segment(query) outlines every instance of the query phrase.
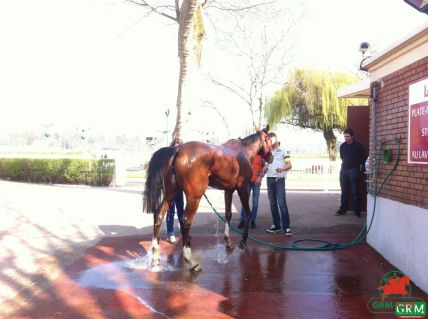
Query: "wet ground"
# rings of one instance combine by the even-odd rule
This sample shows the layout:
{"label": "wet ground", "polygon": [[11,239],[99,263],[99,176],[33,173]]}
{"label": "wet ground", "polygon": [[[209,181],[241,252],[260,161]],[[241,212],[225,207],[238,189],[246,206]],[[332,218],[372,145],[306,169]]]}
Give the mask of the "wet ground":
{"label": "wet ground", "polygon": [[[202,318],[370,318],[394,318],[394,314],[384,315],[375,315],[368,310],[368,304],[371,298],[380,298],[377,289],[383,276],[395,268],[364,243],[348,249],[333,251],[291,251],[274,249],[251,241],[245,253],[236,248],[231,254],[227,254],[218,236],[194,232],[192,242],[194,255],[203,269],[199,274],[191,274],[183,263],[180,243],[176,246],[162,241],[162,272],[152,272],[150,265],[150,237],[123,237],[103,239],[70,267],[44,292],[38,295],[30,306],[17,310],[11,318]],[[257,238],[281,245],[292,243],[285,236],[265,234]],[[328,236],[337,242],[349,242],[353,236]],[[412,295],[428,300],[427,295],[413,286]],[[234,241],[238,242],[239,238],[235,236]]]}
{"label": "wet ground", "polygon": [[[195,318],[395,318],[394,314],[380,308],[379,286],[384,275],[396,269],[364,242],[348,249],[329,251],[295,251],[271,248],[268,244],[249,241],[247,250],[243,252],[237,246],[231,254],[226,254],[222,239],[223,225],[212,213],[198,212],[204,219],[198,221],[192,229],[192,251],[203,270],[197,274],[191,274],[183,263],[181,243],[179,237],[176,246],[161,240],[162,258],[162,268],[160,272],[153,272],[150,265],[151,226],[136,228],[125,223],[108,225],[98,219],[98,227],[104,232],[103,236],[88,240],[81,254],[75,252],[79,249],[65,250],[58,254],[54,244],[60,236],[48,237],[56,232],[52,230],[42,238],[50,245],[38,245],[38,253],[49,254],[50,248],[57,264],[43,264],[44,259],[37,258],[34,250],[24,255],[38,262],[45,273],[35,272],[30,275],[31,283],[27,285],[22,284],[15,298],[5,298],[0,304],[0,317],[13,318]],[[341,217],[333,216],[338,200],[338,193],[287,193],[293,228],[293,237],[287,237],[281,234],[270,235],[264,231],[272,222],[267,210],[266,194],[262,191],[257,228],[249,234],[266,243],[290,246],[293,240],[308,238],[324,239],[336,244],[350,243],[359,232],[365,219],[356,219],[351,213]],[[6,272],[13,268],[23,271],[15,260],[2,258],[1,287],[19,286],[13,277]],[[28,224],[25,229],[15,228],[21,242],[29,238],[34,240],[39,234],[32,236]],[[428,302],[428,296],[412,284],[411,297]],[[80,216],[75,225],[81,225],[80,232],[84,234],[89,222]],[[211,198],[217,208],[221,211],[221,197],[211,193]],[[240,239],[239,234],[232,233],[233,242],[237,245]],[[119,193],[102,191],[111,199]],[[199,209],[208,212],[210,208],[204,202]],[[2,232],[3,248],[9,244]],[[238,223],[238,214],[234,213],[233,224]],[[47,272],[58,273],[58,276],[47,276]],[[19,256],[10,249],[9,256]],[[97,214],[97,207],[93,206],[93,214]],[[85,194],[96,190],[84,189]],[[99,196],[103,194],[93,193],[90,197]],[[39,286],[37,292],[32,286]],[[111,213],[106,208],[103,213]]]}

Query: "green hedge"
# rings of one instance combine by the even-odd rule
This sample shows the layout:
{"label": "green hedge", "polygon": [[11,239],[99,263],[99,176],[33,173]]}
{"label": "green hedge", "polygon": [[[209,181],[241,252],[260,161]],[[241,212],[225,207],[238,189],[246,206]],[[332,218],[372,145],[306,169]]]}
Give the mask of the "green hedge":
{"label": "green hedge", "polygon": [[82,184],[102,186],[106,186],[110,185],[113,179],[115,168],[114,160],[110,159],[102,159],[98,160],[92,159],[39,159],[17,158],[0,158],[0,179],[38,183]]}

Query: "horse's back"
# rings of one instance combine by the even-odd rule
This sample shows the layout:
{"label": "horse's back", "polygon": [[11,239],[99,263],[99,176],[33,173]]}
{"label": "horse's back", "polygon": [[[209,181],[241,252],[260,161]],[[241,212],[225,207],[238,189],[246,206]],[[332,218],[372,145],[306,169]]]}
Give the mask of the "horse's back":
{"label": "horse's back", "polygon": [[176,159],[176,167],[177,177],[184,188],[190,187],[199,188],[199,186],[210,186],[221,189],[234,189],[243,182],[239,178],[241,170],[239,157],[242,155],[241,149],[236,145],[225,144],[218,146],[208,144],[200,142],[189,142],[180,146]]}
{"label": "horse's back", "polygon": [[195,141],[191,141],[193,142],[188,142],[183,144],[179,146],[176,162],[177,163],[188,166],[194,164],[204,165],[209,165],[214,152],[212,146],[208,144],[201,142]]}

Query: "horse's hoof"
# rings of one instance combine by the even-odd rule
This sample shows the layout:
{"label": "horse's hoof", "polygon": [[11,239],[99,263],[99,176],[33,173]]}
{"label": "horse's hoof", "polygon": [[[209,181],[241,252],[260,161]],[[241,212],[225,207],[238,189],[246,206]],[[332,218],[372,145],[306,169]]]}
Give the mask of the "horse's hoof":
{"label": "horse's hoof", "polygon": [[193,273],[197,273],[201,271],[202,269],[199,264],[197,264],[191,268],[190,271]]}
{"label": "horse's hoof", "polygon": [[229,244],[231,245],[227,245],[226,248],[227,253],[229,253],[229,254],[233,252],[235,247],[233,244]]}
{"label": "horse's hoof", "polygon": [[152,265],[151,270],[153,272],[160,272],[161,270],[161,265],[160,260],[155,260],[157,261],[152,261]]}
{"label": "horse's hoof", "polygon": [[152,259],[151,265],[154,266],[160,266],[161,264],[161,263],[160,259],[155,258],[157,259]]}
{"label": "horse's hoof", "polygon": [[246,250],[247,245],[246,244],[245,242],[240,242],[239,247],[242,251]]}
{"label": "horse's hoof", "polygon": [[161,270],[161,266],[159,265],[154,265],[156,266],[152,266],[151,271],[154,272],[160,272]]}

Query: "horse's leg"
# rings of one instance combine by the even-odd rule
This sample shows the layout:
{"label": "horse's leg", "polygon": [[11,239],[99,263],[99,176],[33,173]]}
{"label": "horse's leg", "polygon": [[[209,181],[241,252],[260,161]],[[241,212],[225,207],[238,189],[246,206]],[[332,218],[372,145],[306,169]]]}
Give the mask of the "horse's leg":
{"label": "horse's leg", "polygon": [[181,229],[183,245],[183,253],[184,259],[187,264],[189,268],[192,272],[198,272],[202,270],[198,263],[196,263],[192,256],[190,240],[190,231],[192,223],[193,218],[198,208],[201,197],[186,196],[187,201],[182,221],[183,226]]}
{"label": "horse's leg", "polygon": [[249,193],[247,185],[245,185],[245,186],[238,189],[238,194],[240,198],[243,209],[244,207],[245,215],[245,223],[243,231],[243,236],[239,246],[241,250],[245,250],[246,248],[246,242],[248,235],[249,224],[251,212],[250,213],[249,200]]}
{"label": "horse's leg", "polygon": [[235,191],[225,190],[225,195],[224,193],[225,199],[225,218],[226,220],[224,234],[224,239],[226,243],[226,249],[228,252],[232,252],[234,248],[234,246],[231,240],[230,239],[230,233],[229,235],[230,229],[230,223],[232,215],[231,207],[232,203],[233,193]]}
{"label": "horse's leg", "polygon": [[159,234],[160,232],[160,228],[166,212],[169,209],[170,203],[164,199],[161,204],[161,206],[159,210],[159,212],[154,213],[154,225],[152,243],[152,266],[155,267],[160,267],[160,238]]}

